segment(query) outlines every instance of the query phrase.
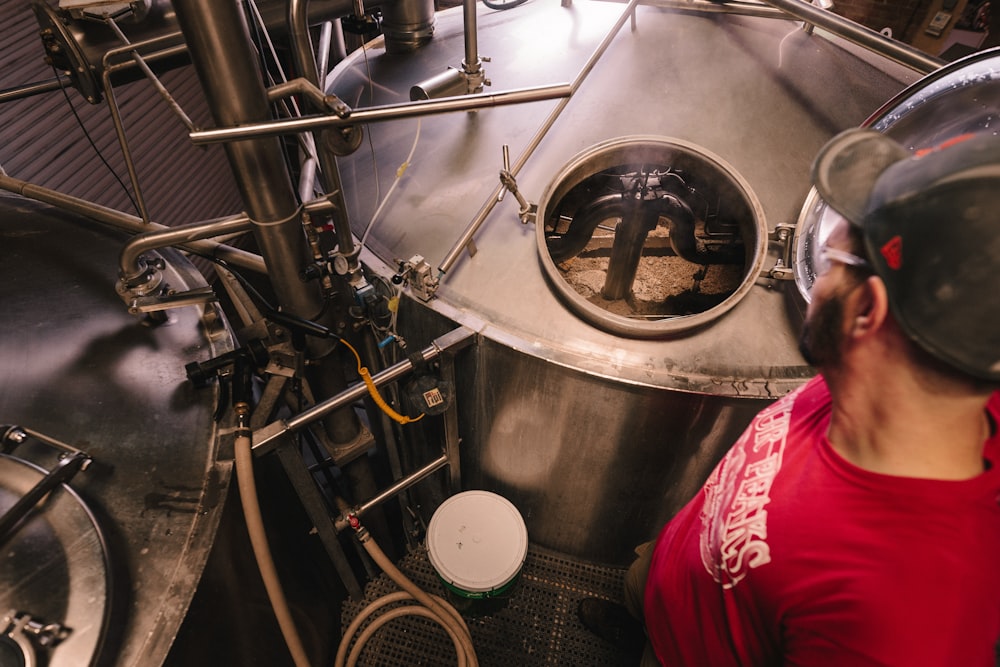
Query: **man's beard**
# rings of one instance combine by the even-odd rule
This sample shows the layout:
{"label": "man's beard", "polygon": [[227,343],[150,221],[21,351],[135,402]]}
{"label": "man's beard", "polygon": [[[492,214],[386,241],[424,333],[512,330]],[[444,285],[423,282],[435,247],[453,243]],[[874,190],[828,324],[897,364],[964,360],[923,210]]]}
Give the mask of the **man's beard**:
{"label": "man's beard", "polygon": [[819,369],[834,367],[839,364],[841,357],[841,346],[843,339],[842,327],[844,312],[842,299],[838,294],[834,294],[817,306],[812,315],[807,317],[802,326],[799,339],[799,351],[809,364]]}

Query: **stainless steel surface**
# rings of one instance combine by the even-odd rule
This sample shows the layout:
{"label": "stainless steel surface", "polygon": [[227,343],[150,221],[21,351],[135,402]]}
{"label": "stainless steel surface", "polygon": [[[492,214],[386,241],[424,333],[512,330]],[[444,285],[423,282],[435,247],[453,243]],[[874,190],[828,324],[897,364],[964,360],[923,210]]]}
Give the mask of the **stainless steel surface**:
{"label": "stainless steel surface", "polygon": [[[594,560],[628,563],[634,543],[648,538],[693,492],[759,407],[796,387],[813,374],[796,351],[802,302],[790,283],[751,278],[744,294],[727,312],[703,326],[650,341],[598,329],[567,309],[542,270],[534,230],[521,222],[513,196],[495,206],[504,145],[515,155],[526,154],[516,185],[529,202],[537,202],[566,164],[587,148],[626,136],[648,135],[696,146],[730,166],[760,207],[762,229],[793,222],[809,189],[809,166],[818,148],[837,131],[857,125],[918,76],[910,69],[823,32],[807,34],[793,21],[637,6],[634,29],[613,34],[602,58],[590,60],[624,10],[622,5],[577,0],[570,8],[542,1],[499,13],[479,8],[479,52],[487,56],[494,88],[535,85],[554,80],[576,80],[587,66],[593,67],[548,129],[556,102],[543,102],[421,119],[414,157],[388,202],[378,200],[413,145],[417,121],[382,123],[368,128],[375,154],[363,149],[340,161],[353,229],[360,238],[377,207],[383,206],[362,258],[391,274],[398,261],[419,255],[439,267],[480,211],[489,209],[473,239],[475,255],[459,254],[430,301],[410,301],[399,317],[401,332],[411,341],[439,332],[443,322],[459,322],[481,334],[474,361],[458,365],[463,486],[493,490],[511,499],[524,515],[532,540],[552,549]],[[413,84],[448,64],[464,39],[458,8],[439,13],[435,40],[407,62],[385,56],[379,39],[339,64],[330,90],[349,103],[363,98],[376,105],[399,103]],[[764,272],[780,257],[782,248],[768,244]]]}
{"label": "stainless steel surface", "polygon": [[[458,259],[460,253],[466,250],[474,254],[470,247],[473,236],[499,201],[506,183],[502,187],[498,187],[475,216],[461,236],[438,266],[441,272],[447,273]],[[576,75],[571,86],[571,95],[578,90],[628,19],[634,20],[638,0],[631,0],[612,25]],[[513,164],[509,163],[509,144],[503,144],[504,171],[509,173],[511,178],[515,178],[566,107],[569,101],[564,99],[553,109]]]}
{"label": "stainless steel surface", "polygon": [[[582,149],[629,134],[682,139],[726,160],[760,202],[767,229],[794,219],[808,190],[808,169],[815,151],[835,132],[860,123],[917,75],[875,56],[870,63],[821,35],[806,35],[786,22],[751,17],[701,16],[639,6],[636,32],[621,32],[518,175],[519,189],[535,202],[565,165]],[[651,344],[599,332],[568,311],[551,290],[539,268],[534,228],[519,224],[512,198],[493,209],[476,240],[478,252],[447,273],[431,305],[477,316],[487,333],[521,340],[532,354],[625,382],[739,396],[777,397],[810,373],[795,351],[794,299],[767,281],[755,286],[732,311],[702,334]],[[369,249],[392,267],[397,259],[421,255],[435,265],[486,201],[493,199],[505,143],[516,155],[548,115],[552,102],[423,119],[412,163],[369,236]],[[479,16],[481,51],[495,50],[490,66],[494,83],[534,84],[541,78],[574,78],[623,9],[617,4],[576,2],[571,10],[545,2]],[[438,39],[427,48],[421,62],[409,65],[381,57],[378,42],[369,47],[366,66],[359,55],[338,66],[334,91],[347,101],[369,93],[365,75],[370,66],[375,104],[405,96],[409,83],[447,59],[452,44],[462,39],[460,16],[450,10],[439,15]],[[341,160],[355,234],[360,235],[378,204],[373,177],[376,164],[382,192],[413,142],[415,122],[378,125],[370,130],[377,157],[364,150]],[[544,70],[521,68],[526,60],[548,64]],[[517,22],[507,15],[524,12]]]}
{"label": "stainless steel surface", "polygon": [[902,64],[911,67],[920,73],[927,74],[939,68],[945,61],[927,54],[913,47],[888,38],[876,31],[858,24],[828,10],[824,7],[818,7],[804,0],[762,0],[768,4],[817,26],[825,28],[854,43],[873,50]]}
{"label": "stainless steel surface", "polygon": [[[92,512],[71,487],[60,486],[30,514],[13,534],[3,536],[4,567],[0,582],[0,606],[28,615],[36,622],[58,625],[69,630],[66,637],[52,647],[40,646],[28,636],[28,648],[50,667],[86,667],[97,664],[111,617],[112,572],[105,536]],[[5,509],[29,492],[47,471],[18,458],[0,454],[0,510]]]}
{"label": "stainless steel surface", "polygon": [[[88,615],[70,620],[83,639],[99,621],[101,604],[114,608],[105,643],[105,664],[146,666],[162,663],[188,608],[212,544],[230,474],[231,462],[220,455],[220,436],[212,416],[216,396],[213,391],[196,392],[186,381],[184,364],[228,351],[232,343],[215,308],[189,307],[173,310],[167,324],[154,328],[129,315],[114,292],[118,254],[126,237],[102,230],[79,216],[16,195],[0,195],[0,243],[4,258],[0,294],[6,324],[0,331],[0,421],[18,424],[88,452],[94,463],[74,477],[71,484],[107,536],[108,567],[115,584],[102,602],[95,587],[82,594],[72,587],[41,593],[58,582],[41,574],[34,578],[0,570],[0,597],[6,607],[28,606],[26,596],[41,594],[49,605],[58,606],[60,595],[81,596]],[[168,251],[167,280],[183,290],[205,284],[193,267],[176,252]],[[48,469],[57,452],[28,443],[19,446],[16,455]],[[86,530],[77,542],[63,544],[67,552],[89,558],[90,533]],[[61,663],[61,644],[53,649],[54,664],[86,665],[75,653]],[[40,619],[50,613],[39,609]]]}

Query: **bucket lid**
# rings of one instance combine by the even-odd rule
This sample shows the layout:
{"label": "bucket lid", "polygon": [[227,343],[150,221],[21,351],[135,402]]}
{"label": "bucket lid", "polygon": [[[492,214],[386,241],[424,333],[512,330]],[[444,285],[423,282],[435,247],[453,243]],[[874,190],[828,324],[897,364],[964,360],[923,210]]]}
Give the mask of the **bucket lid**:
{"label": "bucket lid", "polygon": [[517,576],[526,558],[528,542],[526,526],[519,512],[509,500],[488,491],[472,490],[453,495],[441,504],[432,516],[428,529],[426,542],[430,562],[441,578],[455,587],[474,593],[488,592],[505,585]]}

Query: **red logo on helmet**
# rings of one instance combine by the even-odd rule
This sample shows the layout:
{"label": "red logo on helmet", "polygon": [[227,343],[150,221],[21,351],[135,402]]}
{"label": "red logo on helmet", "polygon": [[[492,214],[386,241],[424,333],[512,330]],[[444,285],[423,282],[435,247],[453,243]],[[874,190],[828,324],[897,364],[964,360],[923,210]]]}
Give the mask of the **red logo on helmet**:
{"label": "red logo on helmet", "polygon": [[946,140],[934,146],[925,148],[917,149],[914,153],[916,157],[922,157],[933,152],[945,149],[974,137],[976,135],[972,133],[965,133]]}
{"label": "red logo on helmet", "polygon": [[880,248],[880,252],[886,261],[888,267],[894,270],[900,270],[903,261],[902,250],[902,238],[897,235],[892,238]]}

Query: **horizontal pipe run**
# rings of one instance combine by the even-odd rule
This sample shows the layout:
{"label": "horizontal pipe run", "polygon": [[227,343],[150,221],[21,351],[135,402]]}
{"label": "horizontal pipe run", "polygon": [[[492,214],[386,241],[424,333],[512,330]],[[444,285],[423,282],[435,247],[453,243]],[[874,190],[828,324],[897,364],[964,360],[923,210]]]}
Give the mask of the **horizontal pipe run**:
{"label": "horizontal pipe run", "polygon": [[68,88],[72,86],[72,79],[58,76],[56,78],[45,81],[22,85],[18,87],[0,90],[0,104],[40,94],[59,90],[63,88]]}
{"label": "horizontal pipe run", "polygon": [[[30,199],[51,205],[63,210],[78,214],[90,220],[112,228],[132,234],[170,230],[170,227],[156,223],[146,223],[140,218],[63,193],[2,174],[0,174],[0,188],[23,196]],[[267,269],[261,256],[233,247],[211,241],[194,241],[178,246],[195,254],[222,259],[233,266],[263,274],[267,273]]]}
{"label": "horizontal pipe run", "polygon": [[291,134],[331,127],[342,127],[416,117],[440,113],[471,110],[569,97],[572,91],[570,84],[558,84],[547,86],[535,87],[490,94],[449,97],[433,100],[378,106],[355,110],[348,117],[328,116],[312,116],[191,132],[189,136],[195,145],[201,145],[257,137]]}
{"label": "horizontal pipe run", "polygon": [[369,500],[353,508],[349,512],[336,517],[333,528],[338,532],[350,527],[349,516],[360,517],[383,502],[393,497],[446,466],[450,463],[447,455],[443,454],[432,462],[401,479],[377,494]]}
{"label": "horizontal pipe run", "polygon": [[[259,456],[273,449],[280,438],[290,432],[294,432],[319,419],[364,397],[367,393],[367,386],[361,382],[287,420],[278,420],[254,432],[253,445],[255,456]],[[421,350],[420,354],[423,361],[431,361],[446,351],[457,351],[472,343],[476,332],[464,327],[460,327],[434,340],[431,345]],[[410,359],[405,359],[372,376],[372,380],[377,388],[401,378],[414,369]]]}
{"label": "horizontal pipe run", "polygon": [[646,6],[651,6],[664,9],[687,11],[694,13],[721,13],[768,18],[792,20],[794,19],[776,8],[751,2],[704,0],[645,0],[642,4]]}

